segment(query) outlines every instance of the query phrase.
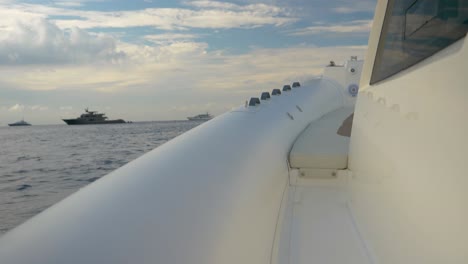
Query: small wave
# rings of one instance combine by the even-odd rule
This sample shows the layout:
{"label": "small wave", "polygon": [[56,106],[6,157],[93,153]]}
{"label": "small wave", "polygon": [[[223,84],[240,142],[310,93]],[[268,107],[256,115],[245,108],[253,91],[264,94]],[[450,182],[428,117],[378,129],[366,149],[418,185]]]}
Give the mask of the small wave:
{"label": "small wave", "polygon": [[20,180],[18,179],[8,179],[7,182],[14,182]]}
{"label": "small wave", "polygon": [[31,158],[28,156],[21,156],[16,159],[17,163],[19,161],[27,160]]}
{"label": "small wave", "polygon": [[86,180],[86,181],[91,183],[92,182],[97,181],[95,180],[99,179],[99,177],[93,177]]}
{"label": "small wave", "polygon": [[32,156],[27,155],[23,156],[17,157],[16,162],[24,161],[33,160],[41,161],[41,157],[36,156]]}
{"label": "small wave", "polygon": [[[0,207],[14,207],[13,213],[0,210],[0,234],[20,223],[74,191],[101,178],[105,175],[148,151],[164,143],[169,139],[195,126],[193,122],[171,122],[153,123],[137,123],[130,127],[124,125],[120,127],[107,126],[74,127],[62,126],[38,127],[30,129],[31,136],[40,135],[29,140],[21,135],[16,135],[15,130],[8,131],[7,136],[19,140],[4,141],[0,153]],[[5,149],[9,149],[8,155],[3,155]],[[12,218],[11,223],[4,220]],[[16,193],[15,197],[11,198],[12,193]],[[12,205],[8,205],[11,201]]]}
{"label": "small wave", "polygon": [[26,184],[22,184],[24,185],[20,185],[16,190],[18,191],[22,191],[32,187],[33,186]]}
{"label": "small wave", "polygon": [[23,174],[29,172],[28,170],[17,170],[19,171],[15,171],[12,173],[19,174]]}
{"label": "small wave", "polygon": [[80,182],[87,182],[91,183],[99,179],[101,177],[90,177],[92,178],[84,179],[78,179],[75,181]]}
{"label": "small wave", "polygon": [[97,167],[96,170],[101,170],[105,171],[114,170],[114,168],[104,167]]}
{"label": "small wave", "polygon": [[22,196],[25,198],[37,197],[40,195],[36,194],[26,194]]}

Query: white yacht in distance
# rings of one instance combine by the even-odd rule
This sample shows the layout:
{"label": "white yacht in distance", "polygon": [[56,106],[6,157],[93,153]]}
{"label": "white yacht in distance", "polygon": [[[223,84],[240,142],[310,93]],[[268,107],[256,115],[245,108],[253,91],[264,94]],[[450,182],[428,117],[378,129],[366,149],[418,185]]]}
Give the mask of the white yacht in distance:
{"label": "white yacht in distance", "polygon": [[212,119],[214,117],[207,112],[206,114],[201,114],[191,117],[187,117],[188,120],[193,121],[207,121]]}
{"label": "white yacht in distance", "polygon": [[127,123],[122,119],[110,120],[106,117],[104,113],[99,113],[96,111],[89,111],[87,107],[84,112],[86,113],[81,114],[78,118],[70,119],[61,119],[68,125],[91,125],[112,124],[118,124]]}
{"label": "white yacht in distance", "polygon": [[249,100],[247,104],[202,124],[91,184],[0,237],[0,259],[2,264],[83,264],[161,263],[166,264],[300,264],[313,263],[342,264],[466,264],[468,259],[468,174],[466,169],[468,142],[468,91],[467,87],[468,51],[468,0],[380,0],[377,5],[365,63],[354,57],[343,65],[329,64],[322,77],[265,92]]}

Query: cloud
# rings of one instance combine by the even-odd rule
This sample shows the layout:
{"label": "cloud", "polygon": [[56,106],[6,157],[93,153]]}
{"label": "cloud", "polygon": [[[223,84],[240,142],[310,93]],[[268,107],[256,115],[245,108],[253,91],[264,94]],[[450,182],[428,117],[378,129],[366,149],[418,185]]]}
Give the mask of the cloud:
{"label": "cloud", "polygon": [[32,105],[34,106],[30,106],[29,109],[33,111],[45,111],[49,109],[47,106],[37,105]]}
{"label": "cloud", "polygon": [[[83,29],[94,28],[115,28],[138,27],[148,26],[166,30],[194,28],[226,29],[229,28],[253,28],[268,25],[281,26],[296,21],[296,19],[289,16],[285,9],[270,5],[260,4],[243,5],[229,4],[213,1],[196,1],[187,3],[188,5],[197,9],[195,10],[188,8],[150,8],[138,10],[124,11],[90,11],[79,9],[64,8],[34,4],[0,4],[0,16],[4,17],[0,23],[1,27],[6,21],[16,17],[49,17],[60,16],[69,18],[55,18],[54,21],[61,28],[68,28],[79,27]],[[67,1],[65,5],[72,3]],[[10,15],[13,13],[17,14],[14,16]]]}
{"label": "cloud", "polygon": [[11,65],[44,64],[77,64],[95,62],[117,63],[121,60],[125,58],[125,54],[116,50],[116,41],[112,38],[108,36],[100,34],[93,35],[81,29],[74,27],[68,30],[63,30],[47,20],[43,18],[34,18],[27,21],[16,21],[10,25],[9,29],[0,29],[0,64]]}
{"label": "cloud", "polygon": [[332,9],[335,13],[344,14],[358,13],[362,12],[366,12],[370,13],[373,12],[376,4],[376,0],[359,0],[351,1],[345,0],[343,1],[342,1],[333,8]]}
{"label": "cloud", "polygon": [[110,0],[60,0],[58,1],[51,1],[51,4],[58,6],[71,7],[80,7],[84,5],[89,2],[106,2]]}
{"label": "cloud", "polygon": [[188,2],[185,2],[186,5],[194,7],[201,9],[207,9],[224,10],[229,11],[242,12],[246,11],[255,12],[255,14],[260,14],[276,16],[277,15],[286,13],[285,9],[272,5],[261,3],[241,5],[232,3],[216,1],[192,1]]}
{"label": "cloud", "polygon": [[[142,46],[125,43],[118,43],[118,49],[124,50],[129,57],[126,64],[103,67],[91,64],[63,67],[43,66],[39,73],[34,66],[27,66],[10,68],[6,71],[0,70],[0,78],[3,87],[11,87],[24,94],[33,95],[34,101],[21,103],[14,108],[29,110],[28,105],[49,105],[49,111],[39,112],[35,111],[28,115],[28,119],[39,120],[43,123],[58,123],[57,112],[50,109],[59,109],[60,114],[74,116],[80,113],[73,111],[91,105],[105,105],[122,112],[111,114],[130,120],[149,120],[180,119],[207,111],[216,115],[221,113],[234,106],[242,104],[247,98],[258,95],[263,91],[268,91],[294,81],[304,81],[321,74],[324,67],[331,59],[338,63],[356,54],[362,59],[367,46],[352,46],[318,47],[311,45],[301,45],[284,48],[255,48],[244,54],[238,55],[226,53],[218,50],[210,51],[207,44],[202,42],[176,43],[159,46]],[[5,101],[6,96],[0,96],[0,104],[11,106],[12,101]],[[216,105],[205,105],[213,101]],[[8,112],[13,119],[13,112]]]}
{"label": "cloud", "polygon": [[163,41],[159,42],[155,40],[159,44],[155,46],[138,45],[127,43],[119,43],[119,49],[123,51],[128,57],[127,65],[134,66],[140,68],[145,65],[152,64],[157,64],[158,68],[171,68],[182,62],[186,64],[190,61],[195,62],[199,60],[203,60],[203,57],[207,54],[208,44],[204,42],[186,41]]}
{"label": "cloud", "polygon": [[42,66],[38,68],[33,65],[26,65],[16,68],[10,68],[6,71],[0,71],[0,78],[6,85],[20,89],[44,91],[51,90],[63,90],[96,91],[100,93],[121,92],[129,92],[134,89],[138,90],[148,86],[157,87],[160,83],[162,88],[170,83],[184,82],[183,77],[179,77],[181,73],[186,73],[199,65],[207,62],[211,56],[207,52],[208,44],[201,42],[177,42],[158,46],[147,46],[125,43],[118,43],[118,50],[127,53],[125,64],[111,64],[104,66],[96,64],[66,65],[58,67],[54,65]]}
{"label": "cloud", "polygon": [[236,4],[224,2],[214,1],[188,1],[184,4],[191,6],[199,8],[212,8],[229,10],[232,9],[237,9],[241,8],[241,6]]}
{"label": "cloud", "polygon": [[124,51],[128,58],[125,64],[102,67],[98,65],[89,65],[59,67],[49,66],[40,69],[40,73],[32,67],[17,69],[10,69],[6,72],[0,72],[0,79],[9,86],[30,90],[77,90],[88,93],[100,93],[129,94],[134,95],[143,93],[152,95],[158,91],[172,94],[198,92],[204,91],[213,95],[246,94],[253,89],[270,89],[274,85],[278,86],[284,82],[304,79],[308,76],[320,74],[323,67],[331,60],[339,61],[347,58],[351,55],[363,56],[366,46],[322,47],[317,47],[309,45],[302,45],[286,48],[256,48],[247,53],[239,55],[226,54],[220,50],[209,51],[208,44],[201,42],[175,42],[170,44],[158,46],[141,46],[133,44],[123,43],[118,43],[118,49]]}
{"label": "cloud", "polygon": [[16,103],[18,104],[16,104],[12,106],[7,109],[10,112],[23,112],[24,110],[39,111],[45,111],[49,109],[47,106],[39,105],[30,105],[30,106]]}
{"label": "cloud", "polygon": [[205,73],[198,76],[205,76],[201,78],[198,84],[199,89],[215,92],[227,92],[241,94],[250,94],[254,91],[259,91],[265,89],[269,91],[273,88],[280,88],[283,84],[295,81],[302,81],[316,75],[320,75],[324,67],[330,60],[343,61],[347,59],[352,55],[363,57],[367,46],[346,46],[324,47],[317,47],[309,45],[301,45],[292,47],[275,49],[276,48],[263,48],[255,49],[246,54],[237,56],[225,56],[220,64],[214,63],[208,66],[204,69],[199,69]]}
{"label": "cloud", "polygon": [[59,109],[61,111],[66,111],[73,110],[73,107],[71,106],[60,106]]}
{"label": "cloud", "polygon": [[54,4],[54,5],[62,7],[81,7],[83,4],[80,2],[68,1],[57,1],[52,3]]}
{"label": "cloud", "polygon": [[16,104],[8,108],[8,111],[11,112],[20,112],[24,110],[25,108],[25,106],[20,104]]}
{"label": "cloud", "polygon": [[184,41],[184,42],[199,38],[201,36],[194,34],[190,34],[170,33],[165,33],[167,34],[146,35],[143,38],[148,41],[152,42],[156,44],[160,44],[172,43],[178,41]]}
{"label": "cloud", "polygon": [[336,24],[326,23],[322,23],[318,24],[308,27],[300,29],[294,30],[287,35],[294,36],[301,36],[314,35],[324,33],[336,33],[340,34],[357,33],[369,33],[371,29],[372,25],[372,20],[356,20]]}

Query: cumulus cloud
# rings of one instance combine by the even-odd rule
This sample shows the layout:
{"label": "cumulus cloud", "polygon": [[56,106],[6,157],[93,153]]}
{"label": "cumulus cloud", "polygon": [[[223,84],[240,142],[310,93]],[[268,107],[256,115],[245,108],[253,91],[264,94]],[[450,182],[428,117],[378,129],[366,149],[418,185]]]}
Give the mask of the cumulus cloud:
{"label": "cumulus cloud", "polygon": [[353,20],[355,21],[350,21],[342,23],[335,24],[325,23],[316,24],[312,26],[292,31],[288,35],[295,36],[300,36],[313,35],[323,33],[336,33],[340,34],[355,33],[369,33],[371,29],[372,25],[372,20]]}
{"label": "cumulus cloud", "polygon": [[54,24],[43,18],[35,18],[30,20],[16,21],[10,25],[10,28],[4,29],[0,29],[0,64],[16,65],[33,64],[70,64],[96,62],[107,62],[116,63],[125,58],[125,53],[117,51],[116,46],[116,42],[113,38],[101,34],[93,35],[85,31],[75,27],[67,30],[63,30],[59,28]]}

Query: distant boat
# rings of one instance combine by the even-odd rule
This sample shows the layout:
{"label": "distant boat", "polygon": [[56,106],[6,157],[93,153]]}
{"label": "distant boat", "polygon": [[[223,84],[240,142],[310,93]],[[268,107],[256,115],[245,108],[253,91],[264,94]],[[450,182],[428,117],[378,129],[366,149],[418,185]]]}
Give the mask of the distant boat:
{"label": "distant boat", "polygon": [[24,118],[23,120],[13,123],[9,124],[8,125],[12,127],[17,126],[31,126],[31,124],[25,121],[24,122]]}
{"label": "distant boat", "polygon": [[205,121],[209,120],[213,118],[213,116],[208,113],[204,114],[202,114],[195,116],[191,117],[187,117],[188,120],[193,121]]}
{"label": "distant boat", "polygon": [[106,117],[104,113],[99,113],[96,111],[90,111],[86,108],[84,113],[79,117],[74,119],[62,119],[63,121],[69,125],[82,125],[103,124],[118,124],[127,123],[122,119],[110,120]]}

